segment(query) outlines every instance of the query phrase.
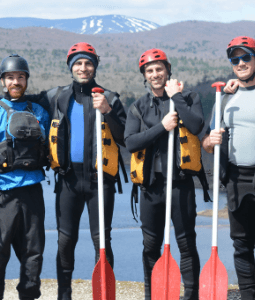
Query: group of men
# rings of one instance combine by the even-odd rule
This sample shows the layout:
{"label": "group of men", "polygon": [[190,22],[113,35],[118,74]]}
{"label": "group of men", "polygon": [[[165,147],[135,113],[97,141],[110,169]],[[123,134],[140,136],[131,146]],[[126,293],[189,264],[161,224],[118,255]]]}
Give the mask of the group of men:
{"label": "group of men", "polygon": [[[140,215],[143,238],[143,257],[145,292],[145,300],[151,299],[151,275],[153,267],[160,256],[164,236],[166,195],[168,137],[169,131],[174,130],[174,140],[172,196],[172,219],[181,256],[180,267],[185,290],[184,300],[198,300],[200,263],[196,245],[196,234],[195,230],[196,212],[195,190],[191,172],[187,172],[180,167],[179,130],[183,126],[195,137],[204,129],[204,120],[201,102],[197,93],[184,89],[183,82],[171,78],[171,65],[165,53],[159,49],[150,49],[142,54],[139,61],[139,67],[144,79],[146,94],[131,105],[127,117],[118,94],[103,88],[104,93],[92,92],[93,88],[100,87],[95,80],[99,57],[93,45],[81,42],[72,46],[67,53],[67,64],[73,79],[70,85],[54,88],[36,95],[25,95],[30,72],[26,60],[17,54],[6,57],[1,63],[0,74],[4,95],[0,102],[0,300],[4,298],[5,272],[12,246],[20,262],[20,281],[17,288],[21,300],[32,300],[40,297],[40,278],[45,240],[44,225],[45,210],[41,182],[45,176],[43,167],[51,165],[57,174],[56,187],[56,212],[58,236],[57,266],[58,300],[72,300],[71,280],[74,267],[74,251],[77,244],[80,218],[86,202],[88,212],[91,235],[95,250],[95,262],[99,260],[99,232],[96,151],[95,109],[101,110],[103,127],[108,129],[109,139],[104,139],[107,145],[123,145],[132,153],[146,149],[150,161],[147,179],[141,186],[140,201]],[[222,175],[222,180],[227,188],[231,235],[235,249],[234,259],[242,299],[255,299],[254,238],[254,187],[255,159],[253,153],[253,95],[255,88],[255,39],[239,36],[231,41],[226,51],[238,79],[229,81],[226,91],[235,95],[225,95],[221,130],[217,132],[213,127],[214,116],[201,143],[205,150],[212,153],[215,145],[222,143]],[[110,156],[109,161],[104,159],[104,180],[105,244],[107,260],[113,268],[114,260],[111,244],[111,226],[114,207],[115,182],[119,181],[118,168],[114,174],[106,168],[115,164]],[[175,103],[175,112],[169,112],[170,98]]]}

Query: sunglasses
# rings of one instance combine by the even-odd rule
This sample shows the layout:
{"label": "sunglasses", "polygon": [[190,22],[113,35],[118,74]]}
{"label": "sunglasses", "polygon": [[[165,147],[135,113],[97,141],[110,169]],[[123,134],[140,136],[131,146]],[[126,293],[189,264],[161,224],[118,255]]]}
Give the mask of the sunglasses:
{"label": "sunglasses", "polygon": [[255,55],[251,53],[250,54],[246,53],[248,54],[243,54],[245,55],[229,58],[229,59],[231,63],[231,64],[235,66],[239,64],[240,60],[240,59],[244,62],[250,62],[252,58],[252,56],[255,56]]}

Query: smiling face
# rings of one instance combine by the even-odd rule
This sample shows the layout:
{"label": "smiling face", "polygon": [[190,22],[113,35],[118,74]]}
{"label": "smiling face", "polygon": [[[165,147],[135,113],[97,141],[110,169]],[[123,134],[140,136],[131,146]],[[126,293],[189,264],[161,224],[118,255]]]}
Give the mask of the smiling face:
{"label": "smiling face", "polygon": [[88,59],[82,58],[80,59],[79,59],[73,64],[72,69],[72,73],[74,80],[82,84],[86,84],[91,81],[94,77],[95,69],[93,63]]}
{"label": "smiling face", "polygon": [[157,61],[146,64],[144,68],[144,76],[148,83],[150,84],[152,92],[158,96],[159,93],[163,95],[163,92],[166,84],[168,73],[166,68],[163,62],[161,61]]}
{"label": "smiling face", "polygon": [[4,78],[1,79],[2,85],[6,87],[12,99],[17,99],[21,97],[25,93],[27,86],[27,79],[26,74],[25,72],[21,72],[17,71],[19,72],[8,72],[4,74]]}
{"label": "smiling face", "polygon": [[[238,65],[234,66],[233,65],[233,70],[237,77],[242,80],[245,80],[252,76],[255,71],[255,58],[253,55],[250,62],[244,62],[241,58]],[[230,57],[237,57],[243,55],[247,53],[242,49],[238,48],[235,51],[234,49],[233,55]],[[253,85],[255,84],[254,80],[252,80],[249,84],[249,85]],[[246,86],[245,83],[244,85]]]}

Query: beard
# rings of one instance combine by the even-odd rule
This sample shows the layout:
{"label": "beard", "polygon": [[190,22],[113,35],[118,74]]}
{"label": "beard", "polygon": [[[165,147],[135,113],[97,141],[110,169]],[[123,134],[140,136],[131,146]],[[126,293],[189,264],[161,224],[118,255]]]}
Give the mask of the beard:
{"label": "beard", "polygon": [[[23,96],[26,90],[27,86],[27,85],[24,86],[20,85],[17,85],[9,87],[8,91],[10,96],[12,97],[10,98],[17,99]],[[19,90],[14,90],[17,89]]]}

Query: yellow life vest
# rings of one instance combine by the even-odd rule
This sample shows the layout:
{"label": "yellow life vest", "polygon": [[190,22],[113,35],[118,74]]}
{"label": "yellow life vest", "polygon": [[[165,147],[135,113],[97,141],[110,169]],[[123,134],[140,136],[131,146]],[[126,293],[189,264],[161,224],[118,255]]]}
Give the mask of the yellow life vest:
{"label": "yellow life vest", "polygon": [[185,126],[184,128],[183,122],[181,119],[179,122],[179,130],[180,152],[180,168],[183,170],[198,172],[200,171],[202,167],[201,158],[201,147],[200,142],[197,136],[193,135]]}
{"label": "yellow life vest", "polygon": [[64,116],[58,109],[57,101],[60,94],[64,87],[58,87],[57,93],[56,94],[54,98],[54,109],[53,120],[52,118],[49,134],[49,155],[48,157],[50,162],[50,166],[53,170],[57,171],[60,166],[61,168],[61,162],[59,161],[60,157],[59,154],[60,148],[59,150],[58,132],[60,127],[63,126],[63,120]]}
{"label": "yellow life vest", "polygon": [[[102,122],[102,147],[103,167],[103,171],[108,174],[114,177],[118,174],[119,156],[119,150],[117,145],[114,140],[110,130],[109,126],[106,122]],[[97,168],[97,160],[96,162],[96,170]]]}
{"label": "yellow life vest", "polygon": [[[151,165],[151,150],[152,149],[148,148],[132,153],[131,156],[130,169],[130,173],[131,181],[135,184],[139,185],[143,185],[147,180],[149,177]],[[141,122],[141,126],[140,130],[141,132],[147,129],[147,127],[144,122],[136,106],[132,105],[130,109],[134,116],[138,117],[139,118]]]}

